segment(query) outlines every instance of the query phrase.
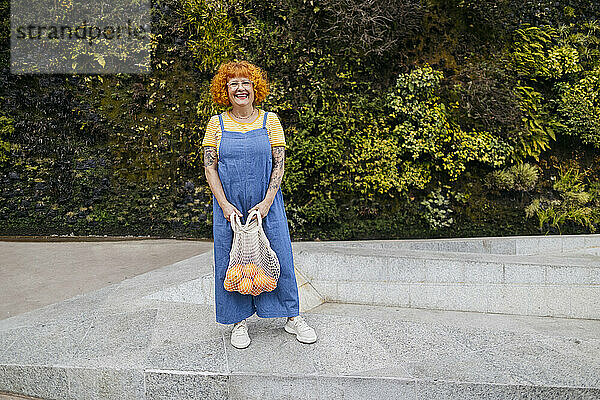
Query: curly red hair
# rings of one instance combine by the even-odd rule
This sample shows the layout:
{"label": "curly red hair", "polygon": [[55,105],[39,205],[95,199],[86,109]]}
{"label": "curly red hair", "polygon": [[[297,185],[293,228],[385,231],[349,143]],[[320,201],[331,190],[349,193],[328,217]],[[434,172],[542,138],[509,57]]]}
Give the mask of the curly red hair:
{"label": "curly red hair", "polygon": [[219,68],[211,83],[210,90],[214,102],[223,106],[229,106],[230,102],[226,86],[229,79],[236,77],[242,77],[250,79],[253,83],[255,95],[254,104],[259,104],[265,99],[269,92],[269,85],[267,79],[266,72],[260,68],[246,61],[233,61],[222,64]]}

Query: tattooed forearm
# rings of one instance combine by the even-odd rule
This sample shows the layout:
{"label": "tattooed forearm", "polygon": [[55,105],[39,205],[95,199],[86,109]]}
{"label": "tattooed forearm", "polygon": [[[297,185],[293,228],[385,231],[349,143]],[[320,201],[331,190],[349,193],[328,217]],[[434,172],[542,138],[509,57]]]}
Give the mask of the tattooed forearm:
{"label": "tattooed forearm", "polygon": [[216,147],[206,146],[204,148],[204,166],[207,167],[212,167],[217,161],[217,156]]}
{"label": "tattooed forearm", "polygon": [[270,194],[274,197],[281,183],[284,173],[285,146],[277,146],[272,148],[272,170],[269,185],[267,190],[267,194]]}

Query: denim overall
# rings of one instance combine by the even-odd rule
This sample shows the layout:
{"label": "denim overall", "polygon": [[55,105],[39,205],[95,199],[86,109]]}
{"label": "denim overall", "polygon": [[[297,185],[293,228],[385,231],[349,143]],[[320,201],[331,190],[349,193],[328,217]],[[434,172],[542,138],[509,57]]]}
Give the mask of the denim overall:
{"label": "denim overall", "polygon": [[[270,292],[264,292],[256,296],[242,294],[238,292],[230,292],[224,289],[224,281],[229,259],[233,236],[231,225],[226,219],[216,199],[213,194],[213,225],[215,272],[215,298],[216,322],[223,324],[231,324],[239,322],[255,314],[262,318],[283,317],[293,317],[299,315],[299,301],[297,285],[294,269],[292,250],[282,193],[279,188],[267,215],[263,217],[262,226],[273,250],[277,255],[280,265],[280,275],[276,288]],[[218,115],[222,134],[219,147],[218,172],[226,198],[244,215],[241,222],[245,223],[249,209],[264,199],[270,181],[272,166],[272,150],[266,125],[268,113],[264,114],[263,127],[246,132],[225,131],[222,115]]]}

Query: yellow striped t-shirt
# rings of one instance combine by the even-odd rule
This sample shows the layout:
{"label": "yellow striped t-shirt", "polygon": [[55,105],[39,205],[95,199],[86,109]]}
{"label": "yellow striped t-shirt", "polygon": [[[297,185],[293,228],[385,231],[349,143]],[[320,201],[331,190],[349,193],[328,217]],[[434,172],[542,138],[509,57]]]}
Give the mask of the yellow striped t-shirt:
{"label": "yellow striped t-shirt", "polygon": [[[262,128],[265,111],[259,108],[259,114],[255,120],[251,122],[244,123],[233,120],[228,111],[223,116],[223,122],[225,130],[237,132],[247,132],[254,129],[258,129]],[[285,146],[285,141],[283,129],[280,121],[277,115],[270,111],[267,116],[267,121],[266,126],[269,136],[270,142],[272,147],[277,146]],[[211,146],[217,148],[217,156],[222,133],[221,130],[218,115],[214,115],[210,119],[207,125],[205,135],[201,146]]]}

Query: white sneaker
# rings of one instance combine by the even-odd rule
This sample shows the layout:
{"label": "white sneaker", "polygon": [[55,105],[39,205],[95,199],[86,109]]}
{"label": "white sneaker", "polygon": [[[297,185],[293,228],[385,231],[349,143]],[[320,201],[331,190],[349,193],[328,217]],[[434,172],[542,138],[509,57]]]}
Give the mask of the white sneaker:
{"label": "white sneaker", "polygon": [[286,332],[296,335],[297,340],[303,343],[313,343],[317,340],[317,336],[315,330],[309,326],[304,319],[300,316],[296,316],[292,321],[288,318],[284,328]]}
{"label": "white sneaker", "polygon": [[250,339],[248,334],[248,330],[246,320],[242,321],[234,324],[231,334],[231,344],[235,347],[241,349],[248,347],[250,343]]}

